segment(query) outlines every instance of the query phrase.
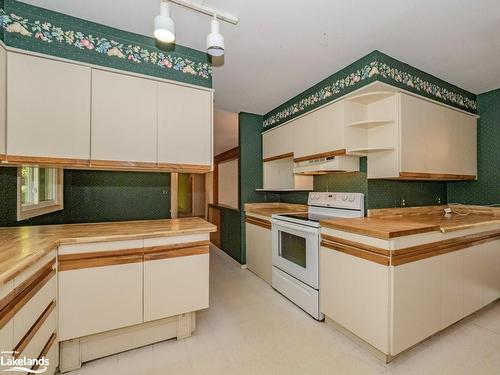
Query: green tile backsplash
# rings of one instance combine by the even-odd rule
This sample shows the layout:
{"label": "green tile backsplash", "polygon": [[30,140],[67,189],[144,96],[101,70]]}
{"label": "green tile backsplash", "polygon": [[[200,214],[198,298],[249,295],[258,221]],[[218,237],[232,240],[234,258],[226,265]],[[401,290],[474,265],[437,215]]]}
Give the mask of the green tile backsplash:
{"label": "green tile backsplash", "polygon": [[0,226],[57,224],[70,223],[132,220],[170,218],[170,173],[121,172],[69,170],[64,170],[64,209],[59,211],[19,222],[16,221],[16,168],[3,166],[0,170]]}

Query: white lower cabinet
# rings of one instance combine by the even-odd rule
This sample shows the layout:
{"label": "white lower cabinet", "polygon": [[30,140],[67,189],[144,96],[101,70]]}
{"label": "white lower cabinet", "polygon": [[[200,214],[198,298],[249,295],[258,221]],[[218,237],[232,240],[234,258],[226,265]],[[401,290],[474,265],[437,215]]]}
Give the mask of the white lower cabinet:
{"label": "white lower cabinet", "polygon": [[145,260],[144,265],[144,320],[145,322],[208,308],[209,304],[209,254],[204,254],[185,256],[155,260]]}
{"label": "white lower cabinet", "polygon": [[142,262],[124,264],[78,269],[59,272],[59,332],[61,341],[142,323]]}
{"label": "white lower cabinet", "polygon": [[271,230],[267,228],[253,224],[247,222],[245,226],[246,238],[246,261],[248,269],[260,277],[269,284],[271,284],[272,264],[272,239]]}

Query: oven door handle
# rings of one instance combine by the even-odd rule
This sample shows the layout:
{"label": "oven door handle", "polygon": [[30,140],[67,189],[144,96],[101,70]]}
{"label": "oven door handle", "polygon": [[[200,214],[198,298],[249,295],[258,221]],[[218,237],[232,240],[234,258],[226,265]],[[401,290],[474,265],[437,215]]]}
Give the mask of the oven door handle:
{"label": "oven door handle", "polygon": [[278,230],[281,228],[283,228],[313,234],[318,234],[319,230],[319,228],[308,227],[304,225],[299,225],[289,224],[285,222],[278,220],[272,219],[271,221],[273,226],[276,226]]}

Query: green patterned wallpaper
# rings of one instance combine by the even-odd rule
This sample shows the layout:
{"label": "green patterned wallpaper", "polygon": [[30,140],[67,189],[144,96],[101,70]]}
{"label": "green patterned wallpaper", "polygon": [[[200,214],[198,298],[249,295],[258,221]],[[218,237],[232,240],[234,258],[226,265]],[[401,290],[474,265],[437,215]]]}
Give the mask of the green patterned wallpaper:
{"label": "green patterned wallpaper", "polygon": [[57,224],[70,223],[113,221],[170,218],[170,173],[121,172],[69,170],[64,170],[64,209],[56,212],[19,222],[16,221],[16,181],[17,175],[16,168],[10,167],[0,167],[0,226]]}
{"label": "green patterned wallpaper", "polygon": [[69,59],[108,67],[208,87],[212,87],[212,66],[209,57],[206,53],[178,45],[160,45],[152,38],[124,31],[45,9],[23,3],[15,0],[1,0],[0,5],[0,38],[8,46]]}
{"label": "green patterned wallpaper", "polygon": [[495,204],[500,204],[500,88],[492,91],[478,95],[478,113],[480,117],[478,121],[478,181],[452,182],[448,183],[448,202],[486,205]]}
{"label": "green patterned wallpaper", "polygon": [[341,97],[374,81],[380,81],[464,110],[475,113],[477,108],[476,95],[460,88],[393,58],[379,51],[375,50],[298,95],[264,115],[263,128],[267,130],[282,123],[290,120],[302,114],[310,111],[333,100]]}

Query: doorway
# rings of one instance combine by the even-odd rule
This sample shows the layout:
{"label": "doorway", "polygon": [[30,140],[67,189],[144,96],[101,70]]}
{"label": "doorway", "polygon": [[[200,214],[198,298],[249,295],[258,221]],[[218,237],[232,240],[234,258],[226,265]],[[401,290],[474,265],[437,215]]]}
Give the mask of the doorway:
{"label": "doorway", "polygon": [[205,218],[205,174],[173,173],[172,184],[172,218],[179,217],[179,218],[196,216]]}

